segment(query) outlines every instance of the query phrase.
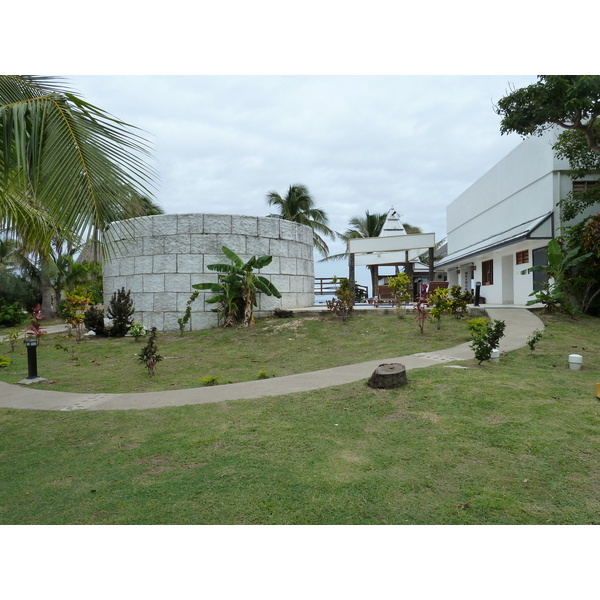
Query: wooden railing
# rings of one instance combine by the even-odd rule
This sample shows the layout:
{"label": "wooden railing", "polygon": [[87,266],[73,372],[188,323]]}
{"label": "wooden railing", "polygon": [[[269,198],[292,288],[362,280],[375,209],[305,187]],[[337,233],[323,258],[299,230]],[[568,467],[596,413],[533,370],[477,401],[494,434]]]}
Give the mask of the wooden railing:
{"label": "wooden railing", "polygon": [[[338,287],[338,284],[333,282],[333,278],[315,278],[314,291],[314,295],[334,295]],[[364,294],[362,295],[366,298],[368,295],[368,287],[363,285],[355,284],[355,290],[363,290]]]}

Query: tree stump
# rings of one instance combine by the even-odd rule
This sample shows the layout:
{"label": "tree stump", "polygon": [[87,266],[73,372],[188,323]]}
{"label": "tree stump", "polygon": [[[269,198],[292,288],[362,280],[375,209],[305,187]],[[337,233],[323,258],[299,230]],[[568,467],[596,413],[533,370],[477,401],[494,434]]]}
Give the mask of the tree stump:
{"label": "tree stump", "polygon": [[398,387],[407,384],[406,370],[405,366],[399,363],[385,363],[380,365],[372,374],[368,382],[369,386],[379,389]]}

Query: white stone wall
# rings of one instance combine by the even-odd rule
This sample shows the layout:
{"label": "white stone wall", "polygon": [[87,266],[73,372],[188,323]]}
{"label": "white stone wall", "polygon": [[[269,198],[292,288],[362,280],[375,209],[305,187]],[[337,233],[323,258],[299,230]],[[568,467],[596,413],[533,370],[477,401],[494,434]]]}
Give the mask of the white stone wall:
{"label": "white stone wall", "polygon": [[[313,231],[306,226],[274,218],[236,215],[204,214],[172,214],[138,218],[111,224],[107,234],[107,241],[117,243],[117,249],[113,257],[105,261],[103,269],[105,304],[107,306],[114,291],[123,287],[130,291],[135,310],[134,319],[148,328],[154,326],[160,331],[179,331],[178,320],[183,315],[189,298],[193,291],[192,284],[217,280],[217,274],[207,269],[208,264],[230,262],[221,252],[222,246],[227,246],[246,261],[255,255],[271,255],[274,261],[259,272],[272,281],[283,296],[279,299],[259,294],[255,315],[262,316],[269,314],[277,307],[288,309],[305,307],[314,305]],[[194,330],[208,328],[217,325],[216,313],[211,312],[215,305],[205,303],[205,297],[211,297],[211,292],[202,292],[192,306],[192,315],[188,327]]]}

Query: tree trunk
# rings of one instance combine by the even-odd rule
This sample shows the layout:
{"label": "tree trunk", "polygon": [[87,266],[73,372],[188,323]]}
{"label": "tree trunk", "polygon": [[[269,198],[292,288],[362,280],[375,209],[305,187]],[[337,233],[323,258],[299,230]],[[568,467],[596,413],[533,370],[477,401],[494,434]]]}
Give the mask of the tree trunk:
{"label": "tree trunk", "polygon": [[43,277],[41,283],[42,298],[41,309],[42,316],[45,318],[52,318],[55,314],[55,306],[53,309],[52,302],[52,294],[53,290],[48,278]]}
{"label": "tree trunk", "polygon": [[368,381],[369,386],[378,389],[398,387],[407,383],[406,371],[405,366],[399,363],[385,363],[380,365],[373,373]]}

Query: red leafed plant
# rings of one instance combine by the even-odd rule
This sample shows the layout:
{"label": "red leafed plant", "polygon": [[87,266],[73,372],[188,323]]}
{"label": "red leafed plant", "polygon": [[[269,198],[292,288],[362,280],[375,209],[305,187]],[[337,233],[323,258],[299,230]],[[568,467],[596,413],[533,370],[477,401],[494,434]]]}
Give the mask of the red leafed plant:
{"label": "red leafed plant", "polygon": [[41,336],[47,334],[46,330],[42,329],[40,322],[45,319],[41,312],[41,305],[39,304],[32,308],[32,313],[30,317],[30,323],[29,327],[24,330],[26,336],[35,336],[39,345],[41,338]]}

